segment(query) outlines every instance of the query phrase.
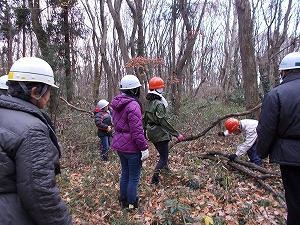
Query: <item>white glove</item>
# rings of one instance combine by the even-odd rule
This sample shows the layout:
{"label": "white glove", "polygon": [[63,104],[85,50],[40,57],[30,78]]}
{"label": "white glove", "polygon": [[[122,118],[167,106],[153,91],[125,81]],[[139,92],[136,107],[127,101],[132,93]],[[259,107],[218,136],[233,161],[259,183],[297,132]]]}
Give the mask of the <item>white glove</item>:
{"label": "white glove", "polygon": [[147,148],[146,150],[142,151],[141,150],[142,155],[141,158],[142,161],[146,160],[149,156],[149,152]]}

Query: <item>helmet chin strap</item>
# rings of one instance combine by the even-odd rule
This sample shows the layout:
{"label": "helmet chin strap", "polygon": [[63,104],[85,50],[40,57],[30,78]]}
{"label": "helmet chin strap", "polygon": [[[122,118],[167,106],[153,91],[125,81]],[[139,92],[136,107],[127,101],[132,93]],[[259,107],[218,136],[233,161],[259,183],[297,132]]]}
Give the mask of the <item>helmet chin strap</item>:
{"label": "helmet chin strap", "polygon": [[[42,89],[39,97],[32,97],[38,102],[35,105],[40,108],[40,100],[44,95],[47,91],[48,89],[48,85],[46,84],[45,83]],[[25,82],[19,82],[20,85],[23,90],[26,94],[30,96],[30,95],[29,91],[27,87],[24,83]]]}

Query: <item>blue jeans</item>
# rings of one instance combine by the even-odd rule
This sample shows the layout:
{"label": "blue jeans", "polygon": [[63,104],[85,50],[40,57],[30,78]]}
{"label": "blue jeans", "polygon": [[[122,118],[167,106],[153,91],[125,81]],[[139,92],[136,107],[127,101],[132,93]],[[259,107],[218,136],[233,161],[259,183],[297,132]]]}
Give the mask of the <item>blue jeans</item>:
{"label": "blue jeans", "polygon": [[120,159],[122,169],[120,181],[120,198],[123,199],[127,199],[127,203],[130,204],[135,203],[137,200],[137,191],[141,173],[142,164],[141,157],[141,153],[136,153],[130,154],[117,151],[118,154]]}
{"label": "blue jeans", "polygon": [[108,157],[108,150],[110,146],[110,136],[104,136],[100,137],[100,139],[102,144],[102,148],[101,155],[102,159],[107,159]]}

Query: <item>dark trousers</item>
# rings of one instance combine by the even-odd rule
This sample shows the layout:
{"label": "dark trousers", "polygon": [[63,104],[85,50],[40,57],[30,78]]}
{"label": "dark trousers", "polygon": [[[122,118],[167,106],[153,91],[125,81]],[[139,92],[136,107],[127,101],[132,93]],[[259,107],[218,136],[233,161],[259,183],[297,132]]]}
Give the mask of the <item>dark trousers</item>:
{"label": "dark trousers", "polygon": [[247,154],[251,162],[256,164],[257,165],[262,166],[262,161],[257,154],[256,149],[256,141],[251,148],[247,151]]}
{"label": "dark trousers", "polygon": [[285,191],[285,195],[288,213],[287,218],[287,225],[300,225],[300,182],[299,184],[300,178],[300,167],[292,166],[280,165],[281,174],[284,187]]}
{"label": "dark trousers", "polygon": [[159,142],[153,143],[159,154],[159,160],[155,168],[155,172],[166,167],[167,167],[169,155],[169,141],[163,141]]}

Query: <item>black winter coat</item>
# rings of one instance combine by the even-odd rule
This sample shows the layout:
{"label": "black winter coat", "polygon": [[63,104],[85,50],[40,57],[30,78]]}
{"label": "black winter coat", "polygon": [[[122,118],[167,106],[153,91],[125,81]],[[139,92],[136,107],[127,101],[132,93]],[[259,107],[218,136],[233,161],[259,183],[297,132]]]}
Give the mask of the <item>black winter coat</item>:
{"label": "black winter coat", "polygon": [[258,135],[257,146],[257,153],[261,158],[265,158],[269,156],[270,162],[285,165],[300,166],[300,73],[291,73],[283,79],[283,82],[277,87],[271,90],[265,98],[263,102],[257,130]]}
{"label": "black winter coat", "polygon": [[59,162],[60,150],[57,143],[55,133],[40,110],[35,106],[29,102],[24,101],[20,99],[8,96],[0,96],[0,224],[4,224],[29,225],[33,224],[46,225],[71,225],[72,221],[66,205],[60,196],[59,190],[56,186],[56,174],[59,173]]}

